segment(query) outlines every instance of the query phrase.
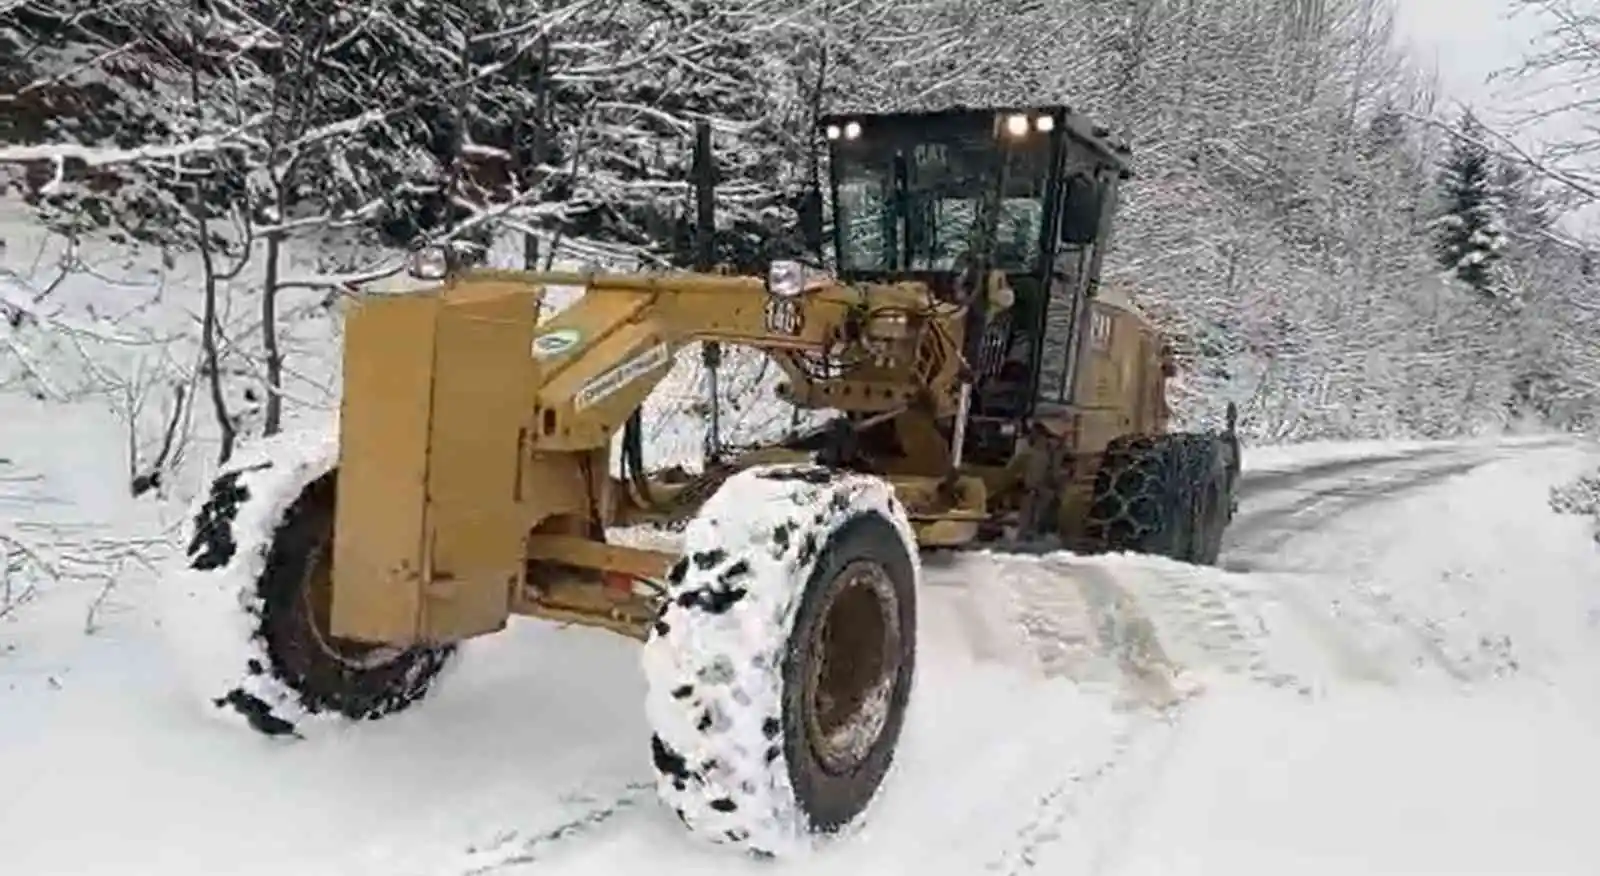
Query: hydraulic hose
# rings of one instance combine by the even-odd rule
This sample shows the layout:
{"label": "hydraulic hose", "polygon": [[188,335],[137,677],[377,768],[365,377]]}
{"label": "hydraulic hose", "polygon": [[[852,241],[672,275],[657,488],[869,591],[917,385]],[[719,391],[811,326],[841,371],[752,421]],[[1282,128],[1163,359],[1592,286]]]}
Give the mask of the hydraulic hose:
{"label": "hydraulic hose", "polygon": [[625,479],[633,486],[638,502],[647,509],[657,508],[657,504],[650,490],[643,463],[643,442],[642,409],[635,409],[625,422],[622,435],[622,444],[621,465]]}

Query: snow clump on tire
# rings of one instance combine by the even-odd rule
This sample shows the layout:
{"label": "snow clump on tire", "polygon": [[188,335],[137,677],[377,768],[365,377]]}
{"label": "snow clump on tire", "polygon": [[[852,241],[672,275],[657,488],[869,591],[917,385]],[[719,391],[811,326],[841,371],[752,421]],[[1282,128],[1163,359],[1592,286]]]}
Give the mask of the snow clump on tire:
{"label": "snow clump on tire", "polygon": [[[309,689],[307,673],[288,672],[277,657],[270,628],[271,608],[264,592],[277,574],[291,574],[306,563],[301,544],[278,544],[281,534],[292,531],[314,494],[326,504],[323,514],[331,512],[338,447],[336,434],[329,429],[282,434],[245,446],[214,478],[189,512],[182,534],[183,560],[163,588],[165,638],[194,687],[208,699],[214,713],[270,736],[304,736],[313,726],[344,723],[353,718],[373,719],[404,708],[428,692],[453,651],[451,647],[402,651],[385,680],[392,691],[343,701]],[[338,670],[334,684],[356,680],[360,671]]]}

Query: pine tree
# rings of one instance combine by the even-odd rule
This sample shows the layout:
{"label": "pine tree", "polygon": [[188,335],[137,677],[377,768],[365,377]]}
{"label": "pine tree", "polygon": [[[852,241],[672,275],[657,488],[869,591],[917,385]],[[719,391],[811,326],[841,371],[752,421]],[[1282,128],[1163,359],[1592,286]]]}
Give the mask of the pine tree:
{"label": "pine tree", "polygon": [[1463,116],[1439,174],[1439,189],[1443,211],[1434,224],[1437,232],[1436,251],[1438,262],[1459,280],[1485,298],[1498,298],[1502,292],[1496,271],[1505,243],[1503,207],[1495,177],[1497,169],[1494,157],[1482,142],[1482,126],[1469,111]]}

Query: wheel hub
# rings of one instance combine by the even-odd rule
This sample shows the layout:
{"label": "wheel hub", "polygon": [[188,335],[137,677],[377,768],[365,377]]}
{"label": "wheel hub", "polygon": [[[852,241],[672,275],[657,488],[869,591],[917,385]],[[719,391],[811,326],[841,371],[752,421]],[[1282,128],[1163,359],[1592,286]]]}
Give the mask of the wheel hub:
{"label": "wheel hub", "polygon": [[823,769],[833,775],[847,774],[859,766],[882,734],[888,722],[890,698],[900,669],[900,638],[898,602],[889,573],[877,562],[857,560],[840,571],[826,590],[820,621],[815,627],[810,645],[811,663],[806,692],[806,727],[809,744]]}
{"label": "wheel hub", "polygon": [[382,666],[403,655],[405,649],[379,645],[370,645],[333,636],[329,631],[331,627],[332,575],[332,554],[329,542],[323,541],[314,546],[306,568],[307,577],[301,588],[303,611],[311,641],[324,655],[351,669],[364,670]]}

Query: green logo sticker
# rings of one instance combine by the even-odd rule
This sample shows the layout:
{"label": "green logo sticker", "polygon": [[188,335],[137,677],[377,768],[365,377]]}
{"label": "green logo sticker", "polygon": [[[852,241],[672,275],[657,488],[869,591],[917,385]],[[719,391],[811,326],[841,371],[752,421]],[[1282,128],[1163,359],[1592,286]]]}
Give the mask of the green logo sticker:
{"label": "green logo sticker", "polygon": [[532,356],[536,359],[544,359],[564,354],[579,344],[582,335],[575,329],[560,329],[536,336],[532,343]]}

